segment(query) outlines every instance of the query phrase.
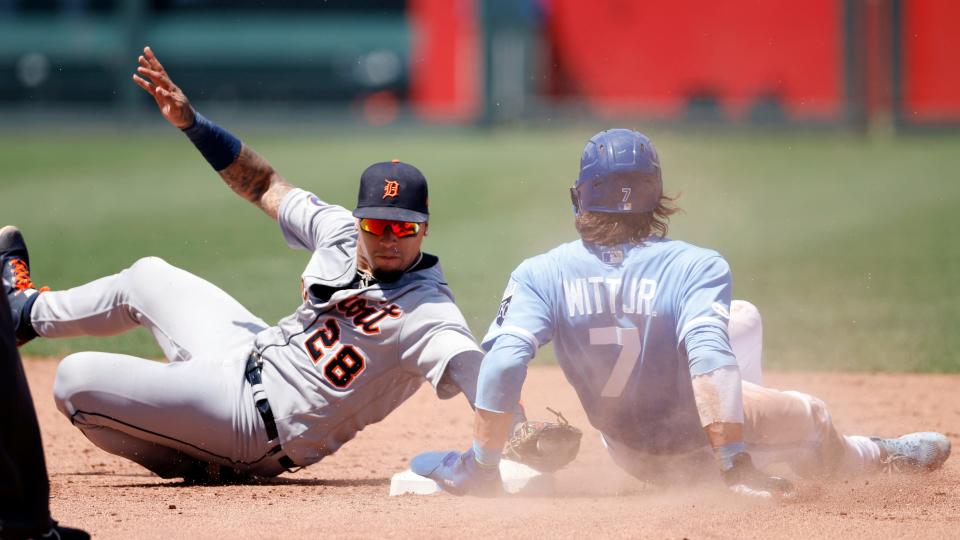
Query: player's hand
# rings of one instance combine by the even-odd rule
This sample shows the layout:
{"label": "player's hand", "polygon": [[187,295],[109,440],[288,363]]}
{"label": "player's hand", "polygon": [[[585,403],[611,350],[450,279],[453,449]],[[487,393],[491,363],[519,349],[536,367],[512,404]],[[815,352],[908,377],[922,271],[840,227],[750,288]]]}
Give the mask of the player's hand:
{"label": "player's hand", "polygon": [[426,452],[418,455],[411,460],[410,469],[416,474],[433,479],[442,489],[456,495],[496,496],[502,491],[502,481],[498,467],[483,467],[477,462],[472,449],[461,454],[455,451],[443,452]]}
{"label": "player's hand", "polygon": [[753,498],[782,500],[796,497],[796,492],[791,482],[783,478],[767,475],[757,469],[753,464],[749,454],[743,452],[733,457],[733,466],[722,473],[729,490],[741,495]]}
{"label": "player's hand", "polygon": [[152,51],[149,46],[144,48],[143,55],[139,56],[137,74],[133,74],[133,81],[153,97],[165,119],[178,128],[185,129],[193,125],[195,113],[186,96],[180,88],[174,84],[165,70]]}

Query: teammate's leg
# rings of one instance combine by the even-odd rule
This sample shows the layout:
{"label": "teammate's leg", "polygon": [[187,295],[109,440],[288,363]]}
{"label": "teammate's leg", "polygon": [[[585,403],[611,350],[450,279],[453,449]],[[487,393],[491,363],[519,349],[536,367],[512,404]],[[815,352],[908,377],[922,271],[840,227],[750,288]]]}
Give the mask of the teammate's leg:
{"label": "teammate's leg", "polygon": [[57,408],[95,444],[108,452],[133,460],[163,477],[187,476],[198,461],[221,464],[252,471],[265,476],[277,474],[284,469],[266,457],[270,449],[263,423],[255,408],[251,390],[241,372],[248,351],[241,348],[220,352],[217,362],[200,361],[160,363],[124,355],[104,353],[77,353],[64,358],[58,369],[54,389]]}
{"label": "teammate's leg", "polygon": [[145,326],[153,335],[169,360],[184,360],[229,348],[244,340],[248,341],[267,325],[218,287],[190,273],[175,267],[156,257],[145,257],[119,273],[64,291],[53,291],[40,294],[33,306],[29,319],[37,333],[44,337],[67,337],[83,335],[103,336],[118,334],[139,326]]}

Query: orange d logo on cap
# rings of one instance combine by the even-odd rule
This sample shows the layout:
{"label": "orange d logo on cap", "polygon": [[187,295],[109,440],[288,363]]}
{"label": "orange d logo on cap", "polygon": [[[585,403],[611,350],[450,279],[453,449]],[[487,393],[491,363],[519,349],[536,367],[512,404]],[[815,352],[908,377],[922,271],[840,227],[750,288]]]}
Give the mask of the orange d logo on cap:
{"label": "orange d logo on cap", "polygon": [[384,192],[382,198],[384,199],[388,197],[397,197],[399,194],[399,182],[385,177]]}

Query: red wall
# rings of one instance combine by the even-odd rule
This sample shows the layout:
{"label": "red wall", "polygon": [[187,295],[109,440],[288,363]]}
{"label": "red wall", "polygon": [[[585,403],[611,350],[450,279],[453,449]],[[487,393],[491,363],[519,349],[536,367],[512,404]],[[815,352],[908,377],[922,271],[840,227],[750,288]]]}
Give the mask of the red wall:
{"label": "red wall", "polygon": [[409,0],[408,5],[408,17],[412,27],[414,39],[411,57],[411,101],[417,115],[423,119],[439,122],[453,122],[470,120],[478,113],[480,85],[480,66],[477,17],[477,12],[474,0]]}
{"label": "red wall", "polygon": [[902,2],[903,9],[901,41],[902,45],[903,78],[902,93],[904,114],[908,122],[918,122],[944,120],[960,121],[960,3],[955,0],[911,0]]}
{"label": "red wall", "polygon": [[729,0],[715,3],[698,0],[647,1],[613,0],[606,1],[548,0],[546,4],[552,51],[558,52],[565,74],[599,112],[611,115],[626,112],[658,117],[671,117],[683,112],[689,94],[700,91],[714,92],[726,113],[734,119],[743,115],[754,100],[765,94],[778,94],[790,117],[806,119],[829,119],[843,112],[843,75],[842,4],[836,0],[807,0],[803,2],[759,0]]}
{"label": "red wall", "polygon": [[[705,93],[715,97],[726,117],[741,120],[762,97],[776,95],[789,118],[801,120],[837,120],[845,113],[845,0],[728,0],[716,2],[697,0],[528,0],[538,2],[544,12],[543,28],[533,28],[548,44],[550,64],[540,68],[551,74],[547,84],[551,96],[586,101],[596,113],[611,117],[627,114],[666,119],[683,115],[692,96]],[[471,121],[480,113],[483,62],[479,45],[478,0],[409,0],[409,15],[414,37],[411,61],[411,100],[418,117],[433,121]],[[960,0],[899,0],[901,11],[902,108],[908,122],[960,121]],[[868,115],[886,115],[891,108],[892,0],[872,0],[855,11],[862,34],[852,38],[863,51],[851,70],[864,81],[862,98]]]}

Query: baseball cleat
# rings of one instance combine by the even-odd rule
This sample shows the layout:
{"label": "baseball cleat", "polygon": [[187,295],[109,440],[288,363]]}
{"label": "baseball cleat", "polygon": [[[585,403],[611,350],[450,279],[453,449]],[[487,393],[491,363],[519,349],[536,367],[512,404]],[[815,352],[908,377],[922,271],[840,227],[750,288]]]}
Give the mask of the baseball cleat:
{"label": "baseball cleat", "polygon": [[40,292],[49,291],[48,287],[37,288],[33,283],[30,276],[29,257],[25,242],[19,229],[12,225],[0,228],[0,273],[2,273],[2,286],[9,302],[16,335],[17,347],[21,346],[31,340],[37,335],[30,321],[30,311]]}
{"label": "baseball cleat", "polygon": [[483,467],[477,462],[472,449],[461,454],[455,451],[443,452],[426,452],[418,455],[411,460],[410,469],[416,474],[432,479],[444,490],[456,495],[466,495],[495,496],[503,489],[499,467]]}
{"label": "baseball cleat", "polygon": [[948,438],[942,434],[934,432],[918,432],[905,435],[895,439],[871,438],[879,447],[881,452],[881,461],[884,472],[912,473],[936,470],[941,467],[950,454],[951,444]]}

